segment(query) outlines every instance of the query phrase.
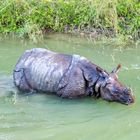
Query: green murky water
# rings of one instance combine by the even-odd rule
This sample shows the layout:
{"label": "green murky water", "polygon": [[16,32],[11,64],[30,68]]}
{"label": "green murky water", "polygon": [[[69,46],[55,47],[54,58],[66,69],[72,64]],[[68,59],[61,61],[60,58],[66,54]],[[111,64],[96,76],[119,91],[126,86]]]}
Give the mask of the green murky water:
{"label": "green murky water", "polygon": [[[138,140],[140,139],[140,67],[140,45],[134,46],[122,48],[120,47],[115,47],[115,44],[109,45],[106,43],[100,43],[96,44],[88,39],[82,39],[64,35],[51,35],[46,38],[45,42],[35,45],[29,42],[22,41],[18,39],[6,38],[7,39],[0,38],[0,140],[133,140],[131,139]],[[43,95],[41,94],[29,96],[22,96],[14,94],[16,91],[14,88],[12,80],[12,71],[20,55],[27,49],[33,48],[34,47],[44,47],[54,51],[66,53],[71,54],[79,54],[86,57],[93,62],[97,64],[108,71],[111,71],[119,62],[124,66],[119,74],[120,80],[128,85],[131,85],[132,88],[136,97],[136,103],[130,106],[126,106],[118,103],[109,103],[100,99],[101,100],[97,100],[90,98],[79,99],[73,100],[65,100],[53,95]]]}

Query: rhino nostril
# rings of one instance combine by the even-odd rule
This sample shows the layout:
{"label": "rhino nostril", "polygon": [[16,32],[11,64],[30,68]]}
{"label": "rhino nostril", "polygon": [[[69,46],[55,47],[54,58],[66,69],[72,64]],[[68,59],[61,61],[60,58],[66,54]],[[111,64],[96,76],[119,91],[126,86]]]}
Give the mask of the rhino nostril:
{"label": "rhino nostril", "polygon": [[128,103],[134,103],[134,99],[132,98],[128,98],[127,104]]}

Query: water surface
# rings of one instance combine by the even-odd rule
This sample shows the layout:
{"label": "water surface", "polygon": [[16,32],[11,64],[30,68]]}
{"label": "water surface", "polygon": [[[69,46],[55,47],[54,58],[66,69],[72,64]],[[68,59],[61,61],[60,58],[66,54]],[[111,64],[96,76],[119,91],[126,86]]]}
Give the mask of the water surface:
{"label": "water surface", "polygon": [[[34,140],[101,140],[139,140],[140,136],[140,93],[139,95],[140,87],[140,46],[133,44],[124,48],[113,43],[111,44],[103,42],[101,43],[95,43],[89,39],[72,37],[72,36],[56,34],[47,36],[44,42],[36,44],[16,38],[0,38],[0,140],[23,140],[27,139]],[[71,54],[75,53],[86,57],[90,60],[110,72],[120,62],[123,66],[119,74],[119,79],[124,83],[131,86],[136,97],[136,103],[132,105],[127,106],[117,103],[109,103],[100,99],[96,100],[92,98],[88,98],[69,100],[62,99],[53,95],[46,95],[42,94],[26,96],[18,95],[16,94],[16,90],[13,84],[12,75],[12,71],[19,57],[25,50],[35,47],[40,47],[63,53]]]}

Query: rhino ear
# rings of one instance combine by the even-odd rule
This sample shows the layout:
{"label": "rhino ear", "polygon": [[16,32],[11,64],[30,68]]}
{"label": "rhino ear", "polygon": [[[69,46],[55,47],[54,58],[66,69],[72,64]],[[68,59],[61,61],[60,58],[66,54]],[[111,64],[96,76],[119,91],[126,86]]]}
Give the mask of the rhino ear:
{"label": "rhino ear", "polygon": [[98,74],[102,77],[108,77],[108,75],[104,70],[99,67],[96,67],[96,70],[100,73]]}
{"label": "rhino ear", "polygon": [[121,64],[117,64],[119,65],[110,73],[113,73],[118,74],[119,71],[121,67]]}
{"label": "rhino ear", "polygon": [[102,73],[104,71],[99,67],[97,65],[96,70],[100,73]]}

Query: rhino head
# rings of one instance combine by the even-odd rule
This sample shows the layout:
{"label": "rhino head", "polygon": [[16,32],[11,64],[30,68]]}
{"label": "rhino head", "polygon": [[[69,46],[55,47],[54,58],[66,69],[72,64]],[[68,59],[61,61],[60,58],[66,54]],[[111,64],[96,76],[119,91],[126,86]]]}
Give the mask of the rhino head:
{"label": "rhino head", "polygon": [[102,70],[96,69],[99,71],[100,75],[100,76],[95,86],[95,91],[100,93],[100,97],[105,100],[110,101],[114,101],[124,104],[128,105],[132,103],[134,103],[134,96],[131,89],[126,86],[122,84],[118,81],[118,75],[117,75],[121,67],[120,63],[113,71],[109,74]]}

